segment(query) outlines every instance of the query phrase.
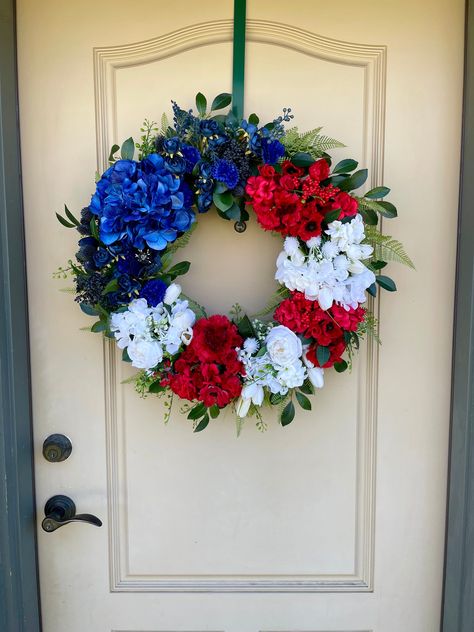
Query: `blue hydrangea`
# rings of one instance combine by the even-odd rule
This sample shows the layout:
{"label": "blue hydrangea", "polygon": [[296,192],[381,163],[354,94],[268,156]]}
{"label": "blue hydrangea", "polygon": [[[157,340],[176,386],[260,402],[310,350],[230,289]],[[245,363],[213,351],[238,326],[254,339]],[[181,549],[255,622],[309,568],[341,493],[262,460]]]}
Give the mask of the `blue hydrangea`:
{"label": "blue hydrangea", "polygon": [[193,171],[194,167],[201,158],[201,154],[198,149],[192,146],[183,143],[181,147],[181,152],[185,160],[186,166],[186,173],[190,173]]}
{"label": "blue hydrangea", "polygon": [[147,282],[143,287],[140,292],[139,296],[146,299],[149,306],[154,307],[159,303],[162,302],[167,288],[168,287],[166,283],[160,279],[156,279]]}
{"label": "blue hydrangea", "polygon": [[278,162],[280,158],[284,157],[285,152],[285,148],[281,142],[275,139],[273,140],[266,138],[262,138],[261,144],[262,150],[262,157],[264,162],[270,164],[274,164]]}
{"label": "blue hydrangea", "polygon": [[133,247],[142,250],[146,245],[155,250],[164,250],[169,242],[173,242],[181,232],[187,231],[195,220],[194,214],[190,207],[184,205],[184,194],[180,189],[182,181],[179,176],[171,173],[164,158],[156,153],[148,156],[142,161],[120,160],[113,164],[102,176],[98,183],[90,205],[90,211],[100,219],[100,239],[107,246],[124,239]]}
{"label": "blue hydrangea", "polygon": [[233,189],[237,184],[239,180],[239,173],[237,168],[233,162],[224,159],[220,159],[215,162],[212,168],[212,177],[216,180],[225,184],[229,189]]}

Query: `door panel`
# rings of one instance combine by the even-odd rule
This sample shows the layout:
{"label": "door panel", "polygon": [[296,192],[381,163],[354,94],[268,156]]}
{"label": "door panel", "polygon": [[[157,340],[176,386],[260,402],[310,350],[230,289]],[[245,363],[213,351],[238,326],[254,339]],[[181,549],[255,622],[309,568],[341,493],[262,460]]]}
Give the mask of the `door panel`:
{"label": "door panel", "polygon": [[[55,224],[54,213],[66,201],[71,209],[81,209],[93,191],[93,172],[105,168],[110,145],[138,132],[143,117],[158,119],[173,99],[190,108],[197,90],[210,96],[231,88],[232,2],[183,2],[177,7],[143,1],[135,3],[18,2],[20,97],[28,263],[38,509],[55,493],[68,493],[81,511],[96,513],[105,521],[102,530],[73,524],[52,534],[38,533],[45,632],[62,632],[67,611],[68,631],[172,632],[225,631],[398,632],[401,622],[409,632],[432,632],[438,625],[442,571],[456,210],[461,101],[462,2],[420,2],[414,8],[403,2],[326,5],[319,3],[248,2],[246,110],[270,119],[289,105],[301,130],[323,124],[326,133],[347,143],[335,156],[351,155],[370,169],[372,187],[383,181],[391,185],[402,218],[386,228],[405,243],[417,266],[417,273],[391,268],[401,292],[372,307],[381,314],[382,348],[366,344],[350,375],[327,374],[326,386],[317,396],[312,413],[300,412],[292,425],[282,430],[270,415],[265,435],[248,423],[238,440],[230,412],[200,435],[193,435],[177,404],[166,427],[162,403],[150,397],[142,401],[124,381],[131,373],[110,344],[79,329],[89,323],[49,274],[73,253],[74,237]],[[193,265],[182,286],[211,312],[226,312],[237,301],[250,312],[259,310],[273,291],[274,262],[281,242],[251,225],[241,236],[228,224],[209,214],[202,217],[184,256]],[[71,436],[74,454],[65,463],[51,464],[41,459],[41,441],[53,431]]]}

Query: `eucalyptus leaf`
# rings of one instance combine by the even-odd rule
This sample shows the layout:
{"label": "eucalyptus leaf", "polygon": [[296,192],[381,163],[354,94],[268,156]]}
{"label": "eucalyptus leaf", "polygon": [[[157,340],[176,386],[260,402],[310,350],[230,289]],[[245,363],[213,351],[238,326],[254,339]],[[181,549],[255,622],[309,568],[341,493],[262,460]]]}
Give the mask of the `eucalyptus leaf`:
{"label": "eucalyptus leaf", "polygon": [[397,288],[395,283],[390,277],[383,275],[378,275],[376,278],[376,282],[384,289],[388,291],[393,292],[397,290]]}
{"label": "eucalyptus leaf", "polygon": [[206,428],[209,423],[210,418],[208,414],[206,413],[202,419],[200,420],[198,424],[194,430],[195,433],[200,432]]}
{"label": "eucalyptus leaf", "polygon": [[211,107],[211,111],[214,111],[222,109],[230,105],[232,98],[231,94],[227,93],[221,93],[215,97],[212,103]]}
{"label": "eucalyptus leaf", "polygon": [[317,348],[316,355],[319,365],[322,367],[327,363],[330,357],[330,352],[329,348],[324,346],[318,345]]}
{"label": "eucalyptus leaf", "polygon": [[341,373],[348,369],[348,363],[344,360],[340,360],[342,361],[336,362],[334,364],[334,369],[335,367],[336,372]]}
{"label": "eucalyptus leaf", "polygon": [[99,315],[99,312],[92,306],[88,304],[82,303],[80,303],[80,308],[83,312],[84,313],[89,316],[95,316]]}
{"label": "eucalyptus leaf", "polygon": [[189,271],[191,264],[191,263],[187,261],[183,261],[176,264],[170,268],[167,272],[167,274],[173,277],[175,277],[180,276],[185,274]]}
{"label": "eucalyptus leaf", "polygon": [[295,165],[301,167],[307,167],[313,164],[315,160],[309,153],[305,152],[296,152],[291,158],[291,162]]}
{"label": "eucalyptus leaf", "polygon": [[338,185],[341,190],[346,191],[351,191],[357,189],[363,185],[366,181],[368,176],[368,169],[363,169],[358,171],[357,171],[351,176],[342,182]]}
{"label": "eucalyptus leaf", "polygon": [[207,100],[205,96],[200,92],[198,92],[195,99],[197,109],[200,115],[203,116],[206,114],[207,104]]}
{"label": "eucalyptus leaf", "polygon": [[387,187],[383,186],[379,186],[372,189],[366,193],[364,195],[365,198],[374,199],[379,199],[384,197],[390,193],[390,189]]}
{"label": "eucalyptus leaf", "polygon": [[121,158],[124,160],[133,160],[133,159],[135,148],[134,142],[132,137],[129,137],[128,139],[123,142],[121,149]]}
{"label": "eucalyptus leaf", "polygon": [[214,192],[213,197],[213,201],[216,207],[223,212],[224,212],[231,208],[234,203],[234,197],[230,191],[224,191],[226,192],[218,193]]}
{"label": "eucalyptus leaf", "polygon": [[111,147],[108,159],[109,163],[111,163],[115,161],[115,159],[114,154],[120,149],[119,145],[115,144]]}
{"label": "eucalyptus leaf", "polygon": [[190,410],[187,416],[188,419],[195,420],[203,416],[206,412],[206,407],[203,403],[199,403]]}
{"label": "eucalyptus leaf", "polygon": [[288,403],[282,411],[280,419],[282,426],[286,426],[292,422],[295,416],[295,409],[294,405],[292,401],[289,401]]}
{"label": "eucalyptus leaf", "polygon": [[335,174],[340,173],[344,173],[353,171],[357,168],[358,162],[352,159],[345,159],[337,163],[332,172]]}
{"label": "eucalyptus leaf", "polygon": [[299,391],[295,391],[296,397],[297,400],[300,406],[305,410],[311,410],[312,408],[310,400],[303,393]]}

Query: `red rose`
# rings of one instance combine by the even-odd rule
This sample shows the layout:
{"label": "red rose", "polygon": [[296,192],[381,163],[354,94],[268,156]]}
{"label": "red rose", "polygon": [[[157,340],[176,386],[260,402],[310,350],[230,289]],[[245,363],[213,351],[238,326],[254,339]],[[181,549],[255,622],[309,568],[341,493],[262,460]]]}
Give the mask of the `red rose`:
{"label": "red rose", "polygon": [[334,209],[340,208],[341,210],[339,217],[339,219],[343,219],[345,217],[351,217],[357,214],[358,210],[358,201],[345,192],[340,192],[335,196],[333,205],[332,205]]}
{"label": "red rose", "polygon": [[330,171],[329,165],[325,159],[318,160],[309,167],[309,176],[318,183],[326,179],[329,175],[329,169]]}
{"label": "red rose", "polygon": [[284,174],[279,180],[280,187],[284,189],[289,191],[293,191],[299,188],[299,181],[297,177],[288,174]]}
{"label": "red rose", "polygon": [[270,165],[266,164],[259,166],[259,173],[264,177],[273,177],[276,173],[274,167]]}

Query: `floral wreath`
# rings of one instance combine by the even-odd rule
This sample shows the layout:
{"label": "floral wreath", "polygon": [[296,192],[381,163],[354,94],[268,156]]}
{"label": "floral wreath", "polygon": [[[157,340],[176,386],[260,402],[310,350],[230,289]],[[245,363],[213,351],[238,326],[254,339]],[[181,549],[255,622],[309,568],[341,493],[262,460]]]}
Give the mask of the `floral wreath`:
{"label": "floral wreath", "polygon": [[[169,398],[164,421],[168,421],[174,394],[187,402],[182,409],[193,424],[195,433],[202,430],[230,404],[235,410],[239,433],[244,419],[253,415],[260,430],[267,428],[261,414],[264,406],[278,406],[280,423],[285,426],[295,418],[295,403],[310,411],[309,395],[324,385],[324,371],[332,367],[338,372],[346,371],[363,335],[372,334],[377,338],[375,317],[364,305],[368,294],[376,296],[377,286],[391,292],[397,290],[394,281],[380,271],[392,260],[414,267],[399,241],[378,231],[378,214],[389,219],[398,216],[394,204],[382,200],[390,190],[381,185],[360,196],[349,193],[364,185],[368,174],[355,160],[345,159],[333,166],[327,151],[344,145],[320,133],[321,128],[300,134],[296,127],[284,128],[293,117],[290,107],[274,120],[262,126],[255,114],[239,121],[233,113],[215,114],[231,105],[231,94],[218,94],[208,111],[206,98],[200,92],[196,97],[197,114],[181,109],[174,101],[172,125],[163,114],[161,128],[146,119],[139,144],[130,138],[110,151],[109,167],[99,178],[90,203],[77,218],[66,207],[64,216],[56,214],[62,225],[80,232],[79,247],[74,260],[54,274],[61,279],[71,274],[75,283],[75,299],[84,313],[97,318],[91,329],[115,340],[125,359],[140,371],[132,378],[139,395],[151,393]],[[266,310],[251,319],[236,304],[230,315],[208,315],[196,301],[184,295],[175,278],[188,272],[191,262],[172,263],[176,251],[188,243],[198,214],[212,209],[242,233],[252,209],[261,227],[284,237],[283,248],[277,259],[275,278],[279,285]]]}

